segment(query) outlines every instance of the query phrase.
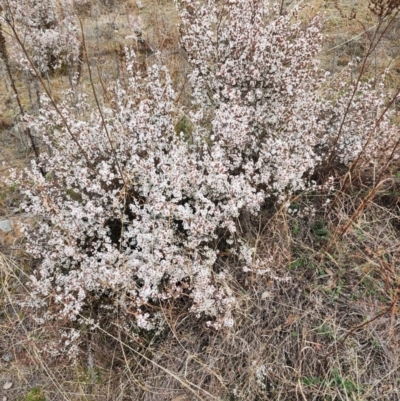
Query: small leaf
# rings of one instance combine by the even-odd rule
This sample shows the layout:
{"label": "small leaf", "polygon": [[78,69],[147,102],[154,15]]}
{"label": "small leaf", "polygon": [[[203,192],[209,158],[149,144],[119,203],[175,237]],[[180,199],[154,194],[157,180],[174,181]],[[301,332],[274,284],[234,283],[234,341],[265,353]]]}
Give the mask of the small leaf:
{"label": "small leaf", "polygon": [[328,235],[329,231],[327,228],[320,228],[322,229],[317,229],[313,232],[315,232],[315,235],[322,237]]}

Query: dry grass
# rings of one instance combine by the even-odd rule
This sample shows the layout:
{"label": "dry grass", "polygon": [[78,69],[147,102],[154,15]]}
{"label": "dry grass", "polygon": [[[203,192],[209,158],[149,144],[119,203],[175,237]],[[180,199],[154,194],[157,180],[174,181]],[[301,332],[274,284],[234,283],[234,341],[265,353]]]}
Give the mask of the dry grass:
{"label": "dry grass", "polygon": [[[297,233],[295,219],[279,214],[267,219],[269,234],[259,238],[260,244],[274,244],[278,250],[290,239],[292,260],[290,264],[282,257],[282,265],[276,267],[276,275],[292,277],[288,284],[268,278],[233,283],[241,301],[236,313],[236,324],[233,331],[216,333],[200,322],[187,316],[176,316],[172,306],[163,310],[169,325],[162,334],[137,337],[113,327],[87,334],[82,348],[84,352],[77,365],[68,367],[68,361],[53,360],[40,354],[44,342],[52,336],[51,330],[37,327],[18,308],[16,300],[23,297],[25,272],[9,258],[2,256],[3,323],[1,327],[3,355],[11,354],[13,358],[2,375],[3,380],[8,377],[15,383],[19,394],[39,385],[50,399],[87,400],[95,399],[122,400],[187,400],[192,399],[213,400],[334,400],[395,400],[398,395],[400,330],[395,306],[397,302],[400,258],[398,232],[389,225],[392,213],[375,204],[335,248],[334,252],[321,261],[321,246],[314,230],[303,225]],[[288,221],[289,233],[277,228],[282,219]],[[326,225],[331,229],[331,222],[325,221]]]}
{"label": "dry grass", "polygon": [[[173,305],[165,305],[162,310],[169,325],[162,333],[127,333],[118,326],[105,323],[96,333],[83,329],[82,356],[72,364],[69,360],[53,359],[42,352],[45,344],[58,336],[52,327],[38,327],[20,304],[29,291],[25,284],[33,263],[22,250],[23,237],[17,228],[20,221],[31,218],[20,214],[18,189],[0,182],[0,219],[9,218],[15,221],[16,231],[0,237],[0,399],[28,401],[61,400],[102,400],[185,401],[189,400],[254,401],[274,400],[333,401],[400,400],[400,323],[398,311],[400,292],[400,165],[385,173],[386,184],[380,188],[369,207],[360,213],[342,237],[337,235],[355,211],[368,190],[372,174],[368,173],[353,182],[338,198],[335,210],[329,213],[321,207],[320,194],[299,196],[295,201],[300,207],[313,206],[321,212],[301,219],[282,210],[266,209],[260,221],[247,221],[247,235],[257,246],[257,253],[273,256],[275,275],[279,278],[291,277],[288,282],[264,277],[241,277],[231,284],[240,300],[234,329],[228,332],[211,330],[202,322],[184,314],[178,314]],[[128,14],[141,17],[144,28],[144,38],[149,48],[160,50],[185,101],[186,61],[178,46],[177,20],[172,1],[116,1],[108,8],[105,1],[93,2],[91,8],[80,11],[89,50],[89,59],[95,74],[96,90],[102,93],[107,84],[117,77],[124,80],[123,45],[135,45],[143,63],[151,63],[152,55],[130,37]],[[333,71],[346,67],[348,62],[362,55],[369,43],[366,32],[375,23],[365,3],[359,2],[355,19],[351,11],[351,1],[315,1],[308,3],[326,12],[326,39],[322,62],[325,67]],[[5,80],[0,81],[0,159],[6,163],[1,168],[0,177],[5,177],[8,165],[19,168],[27,164],[31,156],[27,140],[14,126],[18,116]],[[389,67],[387,82],[394,88],[400,86],[397,23],[383,39],[368,68],[369,76],[377,75]],[[18,88],[25,107],[34,109],[36,95],[25,77],[18,75]],[[69,87],[68,74],[48,78],[54,97],[61,98],[61,91]],[[79,90],[89,93],[90,83],[84,66]],[[10,390],[1,390],[7,380],[14,384]]]}

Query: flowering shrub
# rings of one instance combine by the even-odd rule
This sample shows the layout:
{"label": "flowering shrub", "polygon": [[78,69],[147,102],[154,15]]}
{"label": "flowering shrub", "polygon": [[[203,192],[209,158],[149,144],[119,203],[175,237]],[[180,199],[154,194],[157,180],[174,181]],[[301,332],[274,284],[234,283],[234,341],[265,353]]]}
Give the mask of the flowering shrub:
{"label": "flowering shrub", "polygon": [[269,272],[267,261],[261,260],[244,237],[237,220],[244,214],[257,214],[268,196],[285,203],[293,193],[307,188],[314,169],[336,150],[335,162],[350,163],[365,149],[370,161],[379,156],[378,146],[387,148],[395,135],[388,115],[380,119],[380,111],[384,109],[384,93],[367,84],[332,89],[322,97],[321,85],[328,85],[326,74],[319,69],[316,59],[321,44],[320,21],[317,17],[304,29],[298,20],[296,11],[283,15],[260,0],[226,1],[222,6],[210,0],[201,5],[187,0],[182,7],[181,43],[193,68],[189,78],[193,91],[193,111],[188,113],[191,123],[190,132],[176,132],[182,112],[176,104],[176,96],[168,73],[164,67],[155,65],[140,73],[133,53],[127,50],[129,79],[126,87],[118,83],[110,91],[114,97],[108,107],[93,108],[87,98],[69,93],[56,110],[46,97],[39,115],[28,119],[28,126],[40,136],[49,149],[18,179],[27,197],[26,209],[39,218],[37,227],[27,229],[28,250],[41,261],[32,278],[32,306],[52,307],[42,317],[79,321],[89,305],[96,303],[111,313],[135,316],[135,324],[144,329],[155,329],[161,320],[156,308],[168,300],[181,299],[192,313],[212,317],[209,323],[215,327],[230,326],[234,323],[232,315],[236,300],[229,283],[234,270],[222,263],[220,249],[234,257],[243,270],[260,274]]}
{"label": "flowering shrub", "polygon": [[343,72],[340,81],[321,70],[317,57],[321,49],[322,34],[320,17],[314,17],[305,29],[299,20],[297,8],[285,15],[280,15],[280,6],[271,7],[268,2],[247,0],[240,1],[230,0],[220,7],[217,2],[210,0],[201,5],[187,0],[182,12],[181,41],[194,68],[190,78],[195,91],[194,97],[200,110],[192,119],[201,122],[201,116],[211,109],[213,113],[211,138],[215,146],[220,148],[228,162],[227,166],[232,174],[243,172],[257,190],[262,190],[264,196],[275,195],[283,201],[292,193],[306,188],[313,170],[331,155],[333,161],[348,164],[357,159],[362,151],[362,158],[370,163],[390,152],[398,136],[396,127],[392,122],[395,111],[387,108],[388,94],[382,83],[351,81],[350,74]]}
{"label": "flowering shrub", "polygon": [[187,8],[182,12],[182,44],[194,69],[190,77],[198,102],[200,115],[211,107],[216,110],[212,123],[212,140],[224,155],[230,174],[243,174],[261,191],[267,195],[274,194],[282,198],[289,192],[304,189],[306,181],[303,176],[313,169],[319,158],[313,150],[324,126],[322,121],[318,121],[321,106],[317,91],[322,82],[316,58],[321,46],[320,19],[315,17],[306,29],[302,29],[295,12],[279,17],[278,8],[272,8],[265,1],[235,1],[231,0],[220,7],[212,0],[194,9],[192,2],[186,1]]}
{"label": "flowering shrub", "polygon": [[[144,312],[146,305],[167,299],[190,295],[193,312],[224,317],[223,324],[231,324],[229,312],[233,299],[228,288],[223,287],[224,278],[230,272],[216,271],[218,252],[215,246],[221,235],[225,237],[227,244],[236,245],[244,262],[251,263],[251,251],[236,236],[236,220],[242,209],[257,211],[263,198],[252,189],[244,175],[230,176],[224,164],[223,154],[215,151],[210,155],[207,143],[195,132],[192,144],[185,141],[182,135],[176,135],[174,120],[174,94],[167,71],[156,66],[149,69],[148,76],[142,78],[134,72],[134,55],[128,65],[132,74],[128,88],[115,87],[113,108],[93,111],[83,98],[74,108],[68,98],[61,106],[63,119],[44,99],[40,117],[30,120],[30,127],[40,134],[42,139],[51,148],[51,154],[42,154],[40,166],[48,172],[43,178],[36,163],[26,174],[24,183],[35,182],[27,193],[31,203],[25,207],[42,218],[38,227],[28,235],[29,251],[42,260],[36,276],[32,278],[34,299],[42,301],[52,299],[59,308],[58,315],[73,320],[78,318],[87,302],[102,296],[115,297],[116,306],[135,315],[139,326],[148,329],[153,328],[150,315]],[[78,118],[76,109],[88,111]]]}
{"label": "flowering shrub", "polygon": [[373,81],[354,83],[343,81],[335,82],[327,92],[326,96],[329,100],[324,102],[324,110],[326,121],[326,127],[323,135],[319,141],[320,146],[332,159],[345,165],[349,165],[356,160],[361,160],[360,167],[371,165],[378,167],[380,161],[385,160],[391,154],[399,135],[394,119],[397,113],[395,109],[388,107],[388,94],[382,82],[375,85]]}
{"label": "flowering shrub", "polygon": [[0,0],[1,17],[12,29],[14,38],[11,42],[13,60],[24,70],[32,71],[30,60],[41,74],[45,74],[57,70],[63,65],[74,65],[79,61],[80,44],[75,16],[71,2],[67,0],[60,1],[48,0]]}

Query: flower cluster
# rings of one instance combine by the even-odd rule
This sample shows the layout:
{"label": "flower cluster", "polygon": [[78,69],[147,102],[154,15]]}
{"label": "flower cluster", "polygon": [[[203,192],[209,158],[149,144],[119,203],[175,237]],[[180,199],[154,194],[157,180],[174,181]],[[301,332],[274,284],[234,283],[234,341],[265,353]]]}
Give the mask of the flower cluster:
{"label": "flower cluster", "polygon": [[370,0],[369,3],[369,9],[376,15],[380,18],[384,18],[388,16],[394,12],[395,11],[399,9],[400,5],[400,1],[398,0]]}
{"label": "flower cluster", "polygon": [[399,136],[398,130],[394,121],[396,113],[396,109],[388,107],[388,94],[382,82],[377,84],[371,81],[367,82],[349,83],[344,80],[339,82],[334,82],[325,95],[324,108],[325,127],[324,134],[319,141],[321,155],[330,155],[333,160],[345,165],[350,165],[356,160],[360,160],[364,166],[377,166],[389,156]]}
{"label": "flower cluster", "polygon": [[67,65],[74,65],[79,61],[80,43],[75,14],[70,0],[57,1],[53,0],[0,0],[1,19],[11,28],[13,41],[9,44],[13,47],[12,58],[22,69],[33,72],[31,62],[41,74],[49,73]]}
{"label": "flower cluster", "polygon": [[229,0],[221,7],[215,2],[210,0],[199,6],[188,0],[182,13],[181,42],[194,69],[190,77],[201,114],[211,107],[215,112],[212,124],[212,142],[224,156],[230,173],[236,175],[243,174],[252,184],[265,194],[273,194],[283,199],[289,193],[305,188],[305,175],[312,170],[319,159],[313,150],[325,124],[317,117],[321,115],[317,89],[321,86],[323,79],[319,71],[316,57],[321,46],[320,19],[315,17],[305,30],[297,19],[297,10],[282,16],[266,2],[249,0],[239,1]]}

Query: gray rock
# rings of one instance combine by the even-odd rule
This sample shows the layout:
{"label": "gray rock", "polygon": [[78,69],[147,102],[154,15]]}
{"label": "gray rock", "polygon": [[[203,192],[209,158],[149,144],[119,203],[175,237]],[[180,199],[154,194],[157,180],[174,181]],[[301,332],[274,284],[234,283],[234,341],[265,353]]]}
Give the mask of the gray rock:
{"label": "gray rock", "polygon": [[11,353],[7,353],[3,355],[2,358],[5,362],[10,362],[14,359],[12,354]]}
{"label": "gray rock", "polygon": [[13,229],[12,222],[9,220],[1,220],[0,223],[0,230],[6,233],[12,231]]}

